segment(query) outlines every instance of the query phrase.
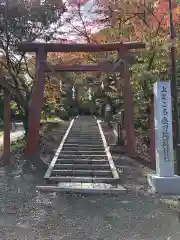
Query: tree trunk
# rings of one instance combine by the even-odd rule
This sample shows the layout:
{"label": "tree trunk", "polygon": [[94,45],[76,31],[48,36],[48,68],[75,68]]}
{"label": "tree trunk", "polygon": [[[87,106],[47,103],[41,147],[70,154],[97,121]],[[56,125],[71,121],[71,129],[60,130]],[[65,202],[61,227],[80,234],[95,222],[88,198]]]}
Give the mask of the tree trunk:
{"label": "tree trunk", "polygon": [[27,109],[23,109],[17,101],[17,105],[19,110],[21,121],[23,122],[23,126],[25,131],[25,137],[27,135],[28,129],[28,125],[29,111]]}
{"label": "tree trunk", "polygon": [[25,132],[25,137],[27,134],[28,130],[28,126],[29,112],[27,111],[25,111],[22,119]]}

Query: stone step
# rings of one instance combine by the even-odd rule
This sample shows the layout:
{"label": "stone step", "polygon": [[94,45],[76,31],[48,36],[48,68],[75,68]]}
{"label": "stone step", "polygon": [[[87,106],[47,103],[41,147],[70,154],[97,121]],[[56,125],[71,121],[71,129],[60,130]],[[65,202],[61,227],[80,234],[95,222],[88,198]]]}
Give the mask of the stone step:
{"label": "stone step", "polygon": [[91,132],[92,129],[92,133],[98,134],[96,133],[98,133],[97,129],[98,131],[98,127],[93,127],[93,128],[87,125],[88,126],[73,126],[73,129],[72,127],[71,132],[76,132],[80,130],[81,130],[82,133],[87,133]]}
{"label": "stone step", "polygon": [[89,148],[81,146],[73,147],[69,147],[63,146],[62,153],[65,151],[69,151],[76,152],[74,151],[78,152],[85,151],[83,150],[87,149],[87,151],[96,152],[97,150],[101,152],[102,153],[104,153],[104,148],[101,147],[97,148],[90,148],[89,146]]}
{"label": "stone step", "polygon": [[[72,130],[80,129],[84,132],[85,130],[85,132],[90,130],[89,129],[90,129],[94,130],[95,130],[99,127],[96,125],[96,123],[92,125],[88,123],[86,124],[79,124],[75,122],[74,122]],[[89,128],[88,130],[87,128],[84,128],[85,127],[89,127]]]}
{"label": "stone step", "polygon": [[71,170],[67,170],[63,169],[63,170],[56,169],[52,171],[51,176],[84,176],[97,177],[101,176],[106,177],[112,177],[112,172],[107,170],[73,170],[75,169]]}
{"label": "stone step", "polygon": [[96,141],[97,144],[98,142],[101,143],[102,142],[101,137],[93,137],[93,138],[89,136],[85,137],[87,138],[84,137],[84,138],[80,136],[75,136],[77,137],[73,136],[72,137],[68,137],[67,140],[67,141],[71,140],[72,142],[72,140],[85,141]]}
{"label": "stone step", "polygon": [[[82,133],[83,134],[87,134],[91,132],[93,134],[99,135],[97,134],[99,134],[98,130],[98,126],[97,128],[91,128],[90,126],[89,130],[87,125],[87,127],[82,126],[84,127],[78,127],[74,128],[74,126],[71,130],[71,133],[77,132],[78,133],[79,131],[80,135]],[[86,127],[87,129],[85,129]]]}
{"label": "stone step", "polygon": [[[78,134],[82,135],[86,135],[85,136],[89,134],[93,135],[91,136],[96,136],[100,135],[99,130],[97,129],[92,129],[90,128],[88,129],[88,126],[86,127],[73,129],[71,130],[70,135],[74,134],[78,135]],[[88,130],[83,130],[83,128],[87,128]]]}
{"label": "stone step", "polygon": [[71,130],[71,134],[72,132],[76,132],[80,131],[80,133],[87,133],[91,132],[92,129],[92,133],[96,134],[100,133],[98,131],[98,127],[92,128],[88,126],[82,126],[76,127],[74,126]]}
{"label": "stone step", "polygon": [[90,129],[86,131],[84,131],[80,128],[75,130],[74,128],[74,130],[72,129],[69,135],[76,134],[78,135],[79,134],[83,136],[85,136],[89,134],[91,134],[93,136],[99,136],[100,134],[98,130],[99,129]]}
{"label": "stone step", "polygon": [[57,164],[88,164],[95,165],[104,164],[108,164],[108,160],[104,159],[95,159],[97,160],[93,159],[70,159],[66,158],[68,159],[58,159],[56,163]]}
{"label": "stone step", "polygon": [[104,170],[110,170],[110,168],[109,164],[55,164],[54,169],[78,169],[76,170],[85,169],[83,170],[89,169]]}
{"label": "stone step", "polygon": [[[82,143],[82,146],[89,147],[102,147],[103,146],[104,147],[102,143],[101,145],[101,143],[97,145],[97,144],[92,143],[86,144],[88,143],[84,143],[83,145]],[[74,143],[64,143],[64,146],[78,146],[80,145],[76,142]]]}
{"label": "stone step", "polygon": [[99,144],[100,145],[86,144],[71,144],[65,143],[63,147],[64,148],[86,148],[87,150],[92,149],[101,149],[101,147],[104,151],[104,146]]}
{"label": "stone step", "polygon": [[116,180],[114,178],[102,177],[76,177],[66,176],[68,177],[62,176],[52,176],[47,179],[49,183],[50,182],[82,182],[86,183],[88,182],[93,183],[91,182],[98,183],[112,183]]}
{"label": "stone step", "polygon": [[114,185],[102,183],[87,183],[81,182],[83,183],[76,183],[62,182],[55,185],[45,185],[37,186],[37,188],[35,188],[39,191],[46,192],[67,192],[84,193],[105,194],[126,194],[126,190],[123,186],[119,185]]}
{"label": "stone step", "polygon": [[81,132],[90,132],[91,128],[93,130],[91,131],[98,133],[97,129],[98,131],[98,126],[92,126],[88,124],[87,125],[83,125],[77,124],[78,125],[75,124],[72,129],[73,132],[79,130],[81,130]]}
{"label": "stone step", "polygon": [[92,143],[96,145],[97,144],[98,145],[104,142],[101,141],[103,140],[93,140],[89,139],[85,140],[78,139],[74,139],[70,140],[72,139],[67,139],[65,142],[65,144],[75,144],[75,143],[79,145],[84,144],[88,144]]}
{"label": "stone step", "polygon": [[89,139],[101,139],[101,136],[97,135],[99,136],[94,136],[96,135],[92,136],[91,133],[89,133],[89,135],[84,136],[80,135],[76,134],[78,135],[73,134],[70,136],[68,136],[68,139],[77,139],[75,138],[79,139],[83,139],[81,140],[86,139],[84,140]]}
{"label": "stone step", "polygon": [[61,153],[58,158],[59,159],[74,159],[72,158],[81,159],[85,159],[90,160],[95,159],[93,160],[100,159],[105,159],[108,157],[104,154],[100,154],[98,155],[92,154],[94,155],[83,154],[79,155],[71,154],[63,154]]}
{"label": "stone step", "polygon": [[[95,136],[100,135],[98,131],[98,127],[97,129],[93,129],[89,128],[88,130],[88,126],[86,127],[79,128],[73,129],[71,130],[70,134],[79,134],[77,133],[84,135],[88,135],[90,133],[93,135],[97,135]],[[87,130],[83,130],[83,128],[87,128]]]}
{"label": "stone step", "polygon": [[65,154],[70,155],[70,154],[75,155],[86,155],[84,156],[91,155],[91,156],[94,155],[92,156],[97,155],[101,155],[105,153],[105,151],[101,150],[103,151],[96,151],[88,150],[90,151],[85,150],[87,151],[79,150],[68,150],[64,149],[63,151],[62,149],[60,156],[65,155],[63,154],[67,155]]}
{"label": "stone step", "polygon": [[96,129],[90,129],[86,131],[84,131],[81,129],[74,130],[72,129],[70,133],[70,135],[73,133],[79,134],[78,133],[81,135],[88,135],[90,133],[93,135],[97,136],[100,135],[99,130],[98,132],[98,128]]}
{"label": "stone step", "polygon": [[71,131],[69,135],[70,136],[75,135],[76,136],[81,135],[83,137],[84,135],[84,137],[89,136],[90,133],[90,136],[93,136],[91,137],[96,136],[100,136],[100,132],[99,134],[98,129],[94,131],[89,130],[89,131],[84,132],[80,129],[76,130],[78,131]]}
{"label": "stone step", "polygon": [[46,186],[39,186],[37,189],[44,191],[67,191],[79,192],[83,191],[86,192],[111,193],[112,191],[117,192],[121,190],[124,191],[123,187],[117,187],[117,177],[114,173],[114,166],[110,163],[111,157],[107,154],[105,150],[102,136],[102,132],[99,130],[99,126],[94,117],[80,117],[75,119],[71,129],[68,135],[64,135],[67,137],[61,144],[59,148],[58,152],[60,152],[58,158],[54,157],[49,168],[49,173],[45,175],[45,179],[48,185]]}
{"label": "stone step", "polygon": [[76,137],[74,136],[70,137],[68,137],[66,141],[76,141],[74,140],[83,141],[94,141],[98,143],[98,142],[101,143],[102,142],[101,137],[95,137],[93,138],[89,136],[90,137],[83,138],[79,136]]}

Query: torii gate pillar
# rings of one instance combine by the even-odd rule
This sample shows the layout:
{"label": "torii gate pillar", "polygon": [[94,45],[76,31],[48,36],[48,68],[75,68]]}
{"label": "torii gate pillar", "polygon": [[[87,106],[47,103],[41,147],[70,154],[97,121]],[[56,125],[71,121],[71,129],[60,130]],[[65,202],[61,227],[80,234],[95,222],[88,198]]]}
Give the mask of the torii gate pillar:
{"label": "torii gate pillar", "polygon": [[4,90],[4,139],[3,146],[4,144],[3,150],[4,164],[7,165],[10,163],[11,150],[10,141],[11,122],[11,117],[10,100],[10,93],[6,90]]}
{"label": "torii gate pillar", "polygon": [[30,156],[31,156],[35,155],[38,147],[39,138],[39,134],[41,115],[41,111],[43,106],[44,98],[44,92],[45,78],[44,67],[44,63],[46,59],[46,53],[43,48],[38,48],[38,50],[36,53],[36,78],[35,76],[36,81],[33,90],[32,97],[29,110],[28,129],[27,138],[26,144],[25,155]]}
{"label": "torii gate pillar", "polygon": [[128,65],[126,61],[124,63],[124,90],[123,94],[124,100],[124,124],[127,136],[127,153],[129,157],[136,157],[136,143],[134,131],[134,127],[133,108],[133,93],[132,86],[130,82],[130,73]]}

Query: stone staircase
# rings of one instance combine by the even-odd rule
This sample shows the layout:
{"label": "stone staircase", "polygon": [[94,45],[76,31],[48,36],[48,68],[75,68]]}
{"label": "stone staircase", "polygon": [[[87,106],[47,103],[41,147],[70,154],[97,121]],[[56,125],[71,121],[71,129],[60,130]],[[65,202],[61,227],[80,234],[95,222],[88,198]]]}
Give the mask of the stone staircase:
{"label": "stone staircase", "polygon": [[72,120],[53,159],[45,175],[46,185],[36,187],[42,191],[63,191],[70,192],[68,191],[79,192],[104,192],[109,193],[116,192],[124,192],[125,190],[123,187],[117,184],[119,177],[111,155],[108,147],[100,124],[98,120],[93,116],[82,116],[76,118]]}

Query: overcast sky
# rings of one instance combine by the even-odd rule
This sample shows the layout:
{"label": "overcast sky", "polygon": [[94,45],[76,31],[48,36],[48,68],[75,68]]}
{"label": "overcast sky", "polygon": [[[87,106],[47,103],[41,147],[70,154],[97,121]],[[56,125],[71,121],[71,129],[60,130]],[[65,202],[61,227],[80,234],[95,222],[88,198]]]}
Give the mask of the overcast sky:
{"label": "overcast sky", "polygon": [[[66,21],[68,17],[72,17],[72,11],[74,11],[74,9],[70,7],[68,12],[64,13],[63,22],[64,20],[63,26],[58,29],[59,32],[63,32],[64,33],[60,35],[62,38],[74,41],[83,41],[82,35],[79,33],[78,35],[78,31],[81,32],[83,31],[83,27],[82,22],[79,18],[75,17],[71,21],[70,23],[66,23],[68,22]],[[91,25],[92,21],[96,20],[98,17],[99,16],[95,13],[92,12],[96,9],[95,8],[94,0],[90,0],[82,6],[81,7],[81,15],[83,19],[84,22],[86,22],[86,29],[90,32],[96,32],[101,29],[100,28],[97,24]],[[89,25],[88,23],[89,21]]]}

